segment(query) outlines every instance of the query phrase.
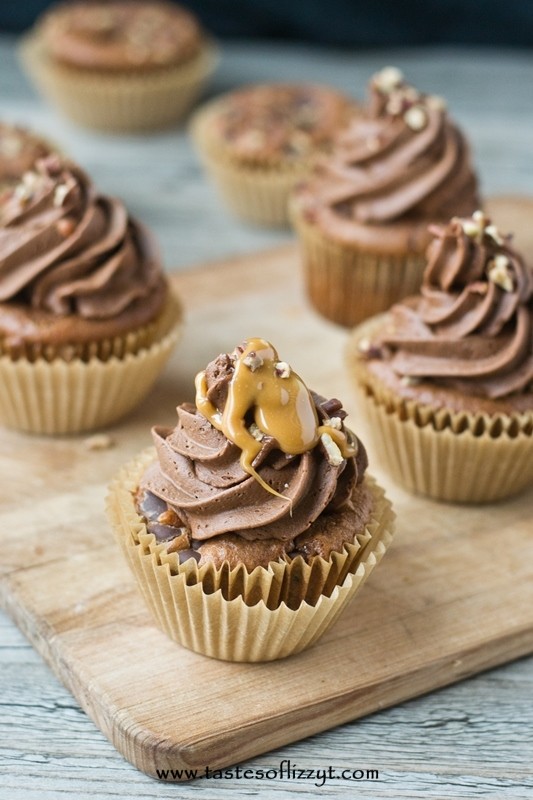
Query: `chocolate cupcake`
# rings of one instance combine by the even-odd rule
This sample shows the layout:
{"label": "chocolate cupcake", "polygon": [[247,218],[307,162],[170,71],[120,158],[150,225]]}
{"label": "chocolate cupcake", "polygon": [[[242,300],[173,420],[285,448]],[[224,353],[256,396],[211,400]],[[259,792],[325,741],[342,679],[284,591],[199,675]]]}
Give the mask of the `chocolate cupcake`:
{"label": "chocolate cupcake", "polygon": [[356,110],[354,102],[330,87],[309,84],[266,84],[248,86],[218,97],[196,112],[191,129],[193,138],[208,174],[213,180],[222,198],[236,215],[247,221],[268,225],[286,225],[288,221],[288,199],[291,188],[309,171],[312,158],[318,154],[328,152],[335,132],[344,125]]}
{"label": "chocolate cupcake", "polygon": [[344,425],[345,413],[339,400],[327,400],[309,391],[298,376],[265,339],[249,339],[233,353],[220,355],[196,378],[196,404],[179,405],[177,426],[171,429],[153,428],[155,452],[149,451],[124,468],[112,486],[107,506],[113,528],[157,622],[167,634],[188,648],[222,659],[252,661],[277,659],[311,645],[338,614],[385,551],[391,536],[392,511],[382,491],[366,473],[367,461],[364,446]]}
{"label": "chocolate cupcake", "polygon": [[394,68],[386,68],[372,78],[369,88],[370,100],[365,115],[354,119],[335,141],[332,155],[318,163],[312,176],[296,188],[291,200],[291,217],[300,240],[307,288],[311,302],[323,316],[345,326],[351,326],[374,314],[387,310],[392,303],[418,290],[425,262],[424,253],[429,241],[427,228],[430,223],[447,221],[453,215],[469,215],[479,207],[477,183],[465,137],[449,117],[443,99],[422,93],[406,83],[401,73]]}
{"label": "chocolate cupcake", "polygon": [[49,155],[52,151],[50,144],[40,137],[23,127],[0,122],[0,192],[19,182],[25,172],[30,171],[36,161]]}
{"label": "chocolate cupcake", "polygon": [[35,432],[58,433],[90,429],[119,418],[144,396],[169,354],[177,336],[180,311],[163,272],[157,249],[148,230],[129,216],[122,202],[99,193],[85,173],[76,165],[54,156],[38,161],[34,170],[26,172],[18,185],[0,198],[0,368],[4,384],[0,401],[0,419],[7,425]]}
{"label": "chocolate cupcake", "polygon": [[34,30],[24,39],[21,56],[29,74],[43,94],[67,116],[84,126],[109,131],[136,131],[156,129],[175,123],[187,112],[199,95],[215,64],[214,48],[194,15],[178,5],[160,0],[151,0],[142,3],[135,0],[113,0],[106,2],[92,0],[88,3],[79,1],[56,5],[37,21]]}
{"label": "chocolate cupcake", "polygon": [[465,502],[488,502],[509,496],[533,483],[533,272],[506,237],[479,211],[468,219],[453,218],[449,224],[429,229],[434,238],[428,250],[426,269],[420,294],[393,307],[390,312],[356,328],[350,345],[350,362],[361,390],[362,403],[372,424],[375,444],[393,477],[410,489],[440,499]]}

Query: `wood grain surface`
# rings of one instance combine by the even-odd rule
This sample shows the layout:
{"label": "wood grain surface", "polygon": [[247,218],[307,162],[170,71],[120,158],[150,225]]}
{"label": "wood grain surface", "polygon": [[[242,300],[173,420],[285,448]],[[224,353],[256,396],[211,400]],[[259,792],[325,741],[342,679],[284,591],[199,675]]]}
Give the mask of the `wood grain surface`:
{"label": "wood grain surface", "polygon": [[[390,484],[380,470],[379,453],[370,453],[371,468],[393,499],[398,516],[396,541],[361,593],[319,643],[300,656],[264,665],[229,664],[207,659],[178,647],[155,628],[111,537],[103,510],[106,486],[118,466],[148,443],[150,422],[172,423],[176,404],[192,397],[192,377],[208,360],[252,334],[270,338],[308,384],[323,394],[344,397],[347,409],[353,412],[351,385],[342,363],[346,332],[317,318],[302,297],[296,249],[291,246],[174,276],[188,314],[187,332],[155,394],[133,415],[109,432],[115,446],[102,450],[90,450],[84,437],[50,439],[6,433],[0,443],[0,471],[6,491],[1,510],[1,526],[11,533],[4,542],[0,588],[2,604],[83,707],[120,752],[141,770],[155,776],[157,769],[220,768],[436,688],[533,651],[533,553],[531,492],[492,507],[470,508],[440,504],[408,495]],[[504,226],[505,215],[511,215],[524,247],[532,244],[527,224],[532,206],[504,199],[490,208],[495,222]],[[31,492],[31,505],[20,520],[20,505]],[[364,428],[354,412],[350,424],[364,436]]]}

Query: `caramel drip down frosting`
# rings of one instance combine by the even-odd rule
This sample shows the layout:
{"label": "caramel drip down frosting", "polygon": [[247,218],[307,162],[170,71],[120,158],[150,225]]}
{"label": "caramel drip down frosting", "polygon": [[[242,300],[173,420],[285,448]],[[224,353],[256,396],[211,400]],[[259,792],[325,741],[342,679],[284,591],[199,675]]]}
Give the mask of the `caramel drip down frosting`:
{"label": "caramel drip down frosting", "polygon": [[[158,458],[145,474],[140,483],[140,509],[146,518],[155,520],[150,528],[159,539],[175,535],[176,525],[182,525],[193,547],[201,544],[202,556],[206,547],[220,547],[225,559],[235,545],[242,560],[242,541],[255,552],[251,562],[262,563],[294,550],[302,536],[325,513],[339,534],[353,537],[353,514],[358,514],[351,501],[355,488],[362,483],[367,461],[364,446],[344,426],[345,412],[337,399],[327,400],[309,391],[301,379],[263,338],[248,339],[231,354],[221,354],[196,377],[196,405],[185,403],[177,407],[178,423],[174,429],[155,427],[152,431]],[[155,507],[163,515],[149,517]],[[351,523],[339,518],[347,513]]]}
{"label": "caramel drip down frosting", "polygon": [[503,236],[482,212],[476,212],[470,219],[453,218],[448,225],[430,227],[434,238],[428,249],[428,260],[420,295],[393,307],[390,323],[380,335],[380,356],[402,379],[415,385],[425,380],[472,395],[496,399],[528,391],[533,380],[533,272],[512,246],[509,236]]}

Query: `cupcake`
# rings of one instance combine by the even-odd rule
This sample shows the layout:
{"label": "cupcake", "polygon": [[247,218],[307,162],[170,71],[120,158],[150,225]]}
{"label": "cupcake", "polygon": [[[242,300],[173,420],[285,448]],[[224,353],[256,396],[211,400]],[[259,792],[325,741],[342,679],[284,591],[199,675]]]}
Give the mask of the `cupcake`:
{"label": "cupcake", "polygon": [[381,558],[391,538],[392,510],[381,489],[366,473],[367,461],[364,445],[345,427],[342,403],[311,393],[287,363],[280,360],[273,346],[263,339],[249,339],[231,354],[221,354],[196,376],[196,402],[177,406],[178,421],[174,428],[153,427],[154,446],[124,468],[111,486],[107,507],[113,529],[158,625],[171,637],[188,648],[213,657],[237,661],[260,661],[278,659],[309,647],[326,630]]}
{"label": "cupcake", "polygon": [[29,75],[43,94],[67,116],[82,126],[109,131],[140,131],[157,129],[175,123],[188,111],[199,95],[215,64],[214,49],[196,18],[180,6],[161,0],[151,0],[142,3],[135,0],[113,0],[106,2],[91,0],[91,2],[70,2],[57,5],[38,20],[34,29],[24,40],[21,54]]}
{"label": "cupcake", "polygon": [[268,84],[249,86],[224,95],[207,104],[195,114],[191,128],[193,139],[209,176],[214,182],[222,198],[236,215],[247,221],[267,225],[288,225],[287,204],[290,190],[309,170],[312,157],[319,153],[328,152],[335,132],[346,123],[355,110],[354,102],[329,87],[309,84]]}
{"label": "cupcake", "polygon": [[364,116],[356,118],[335,140],[332,155],[318,162],[311,177],[297,187],[291,199],[291,217],[301,244],[304,274],[311,303],[323,316],[341,325],[352,326],[372,315],[387,310],[391,304],[418,290],[424,266],[424,253],[429,241],[427,229],[428,224],[448,221],[452,215],[469,215],[479,207],[476,177],[471,167],[469,151],[464,136],[450,119],[441,98],[423,94],[405,82],[401,73],[396,68],[385,68],[370,80],[370,102]]}
{"label": "cupcake", "polygon": [[533,482],[533,272],[503,234],[479,211],[467,219],[453,218],[447,225],[433,226],[421,293],[394,306],[388,314],[380,315],[356,328],[350,341],[349,358],[374,437],[374,448],[391,475],[408,489],[437,499],[461,502],[491,502],[515,494]]}
{"label": "cupcake", "polygon": [[0,122],[0,192],[19,181],[24,173],[32,168],[35,161],[50,154],[51,148],[49,144],[39,137],[22,127]]}
{"label": "cupcake", "polygon": [[8,426],[34,432],[70,433],[105,425],[125,414],[144,396],[168,357],[178,335],[180,310],[162,270],[158,251],[148,231],[128,214],[121,201],[100,194],[79,166],[53,156],[37,161],[34,170],[26,172],[18,185],[0,196],[0,421]]}

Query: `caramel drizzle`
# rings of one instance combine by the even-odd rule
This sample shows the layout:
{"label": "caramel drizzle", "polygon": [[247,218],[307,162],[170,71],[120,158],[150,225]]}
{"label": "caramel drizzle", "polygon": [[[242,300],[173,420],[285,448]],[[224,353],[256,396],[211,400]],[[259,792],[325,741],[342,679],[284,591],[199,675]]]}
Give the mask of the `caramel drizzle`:
{"label": "caramel drizzle", "polygon": [[309,391],[300,377],[279,359],[277,352],[269,342],[259,337],[246,340],[244,349],[235,354],[234,373],[229,384],[227,400],[222,413],[207,397],[207,386],[205,372],[198,373],[195,380],[197,409],[214,427],[220,431],[241,450],[240,464],[244,471],[255,478],[266,491],[290,501],[290,499],[279,493],[263,480],[253,466],[253,462],[261,450],[262,444],[249,430],[246,419],[252,412],[255,424],[261,433],[273,437],[283,452],[290,455],[299,455],[309,451],[315,447],[323,434],[328,434],[339,449],[343,458],[352,457],[356,451],[343,431],[326,424],[320,426],[315,404]]}

